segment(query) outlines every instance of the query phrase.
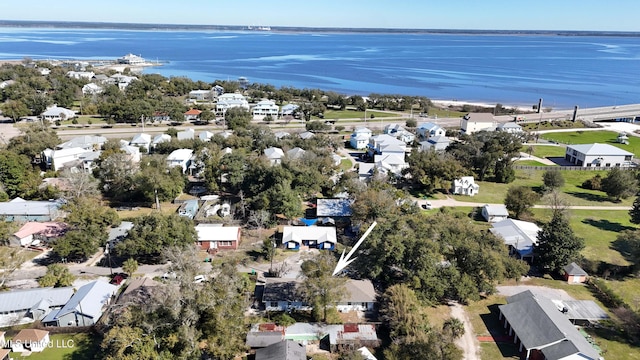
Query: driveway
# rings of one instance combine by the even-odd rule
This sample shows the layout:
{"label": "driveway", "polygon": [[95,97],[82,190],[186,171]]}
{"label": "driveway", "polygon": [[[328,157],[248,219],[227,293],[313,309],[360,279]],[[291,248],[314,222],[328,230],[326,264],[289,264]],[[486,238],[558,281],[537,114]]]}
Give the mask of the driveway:
{"label": "driveway", "polygon": [[529,290],[553,300],[562,300],[571,301],[575,299],[569,295],[566,291],[558,289],[554,289],[542,286],[520,285],[516,285],[512,286],[496,286],[497,292],[501,295],[506,296],[510,296]]}
{"label": "driveway", "polygon": [[475,335],[474,329],[464,308],[464,307],[457,302],[451,301],[449,304],[451,311],[451,316],[460,320],[464,325],[464,329],[465,331],[462,337],[456,339],[455,344],[463,350],[463,360],[480,360],[479,351],[479,343]]}

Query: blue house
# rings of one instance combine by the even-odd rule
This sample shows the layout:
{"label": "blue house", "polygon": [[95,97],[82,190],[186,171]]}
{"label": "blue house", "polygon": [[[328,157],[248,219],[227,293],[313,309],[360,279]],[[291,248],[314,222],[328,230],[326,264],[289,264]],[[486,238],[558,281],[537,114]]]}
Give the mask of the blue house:
{"label": "blue house", "polygon": [[178,211],[179,216],[187,217],[191,219],[194,219],[195,215],[196,215],[199,208],[198,200],[188,200],[182,204]]}

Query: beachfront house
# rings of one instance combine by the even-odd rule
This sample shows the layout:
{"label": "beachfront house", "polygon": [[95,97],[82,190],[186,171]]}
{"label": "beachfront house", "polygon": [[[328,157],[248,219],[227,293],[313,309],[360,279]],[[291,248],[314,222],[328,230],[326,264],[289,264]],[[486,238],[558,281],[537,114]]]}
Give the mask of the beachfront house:
{"label": "beachfront house", "polygon": [[462,195],[473,196],[478,193],[479,189],[479,185],[475,183],[473,176],[464,176],[458,179],[454,179],[452,182],[452,186],[451,193],[458,195]]}
{"label": "beachfront house", "polygon": [[497,124],[492,113],[470,113],[462,117],[461,123],[461,132],[468,135],[482,130],[495,130]]}
{"label": "beachfront house", "polygon": [[141,65],[145,63],[145,59],[140,56],[129,53],[129,54],[123,56],[117,59],[118,64],[133,65]]}
{"label": "beachfront house", "polygon": [[522,127],[514,122],[506,122],[508,123],[503,123],[497,126],[496,130],[513,134],[519,134],[523,133],[523,131]]}
{"label": "beachfront house", "polygon": [[633,153],[609,144],[594,143],[592,144],[568,145],[566,149],[565,160],[577,166],[586,167],[628,167],[632,166]]}

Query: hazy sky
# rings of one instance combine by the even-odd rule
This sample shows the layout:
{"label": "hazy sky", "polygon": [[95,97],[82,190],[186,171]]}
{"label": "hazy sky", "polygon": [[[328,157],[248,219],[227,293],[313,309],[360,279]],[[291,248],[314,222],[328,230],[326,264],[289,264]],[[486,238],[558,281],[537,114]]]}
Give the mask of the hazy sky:
{"label": "hazy sky", "polygon": [[296,0],[153,0],[125,0],[93,1],[61,0],[0,0],[0,20],[90,21],[97,22],[162,23],[178,24],[335,27],[450,29],[544,30],[587,30],[640,31],[640,0],[460,0],[328,0],[318,1]]}

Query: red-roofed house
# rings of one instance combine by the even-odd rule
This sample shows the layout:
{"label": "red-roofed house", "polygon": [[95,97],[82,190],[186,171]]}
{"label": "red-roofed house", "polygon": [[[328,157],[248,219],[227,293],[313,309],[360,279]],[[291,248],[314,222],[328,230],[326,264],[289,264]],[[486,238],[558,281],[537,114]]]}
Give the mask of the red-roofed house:
{"label": "red-roofed house", "polygon": [[185,121],[198,120],[202,111],[195,109],[190,109],[190,110],[184,113]]}
{"label": "red-roofed house", "polygon": [[43,242],[47,242],[48,240],[60,237],[66,232],[68,227],[65,223],[49,222],[26,222],[10,239],[10,245],[27,247],[31,245],[38,245]]}

